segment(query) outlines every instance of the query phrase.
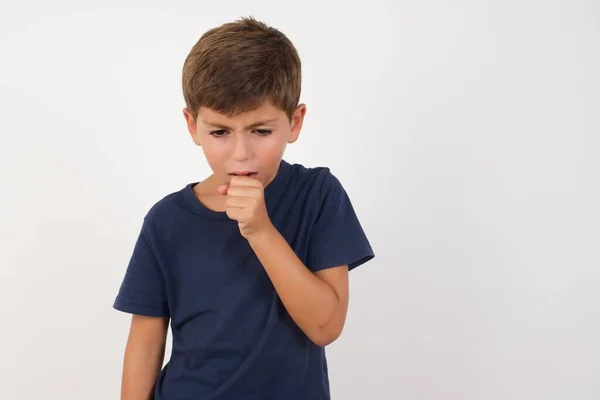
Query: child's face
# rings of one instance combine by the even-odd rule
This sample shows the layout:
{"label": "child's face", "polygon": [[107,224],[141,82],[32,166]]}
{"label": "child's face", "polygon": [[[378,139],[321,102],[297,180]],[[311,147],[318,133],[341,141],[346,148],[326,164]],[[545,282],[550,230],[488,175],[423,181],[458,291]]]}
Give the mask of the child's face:
{"label": "child's face", "polygon": [[306,110],[304,105],[298,106],[290,122],[286,114],[281,110],[275,107],[269,102],[264,102],[259,108],[234,116],[230,118],[213,110],[202,107],[195,122],[188,110],[184,108],[184,113],[190,134],[197,145],[202,147],[208,163],[218,180],[222,183],[229,182],[233,174],[247,174],[261,181],[265,187],[274,179],[287,144],[295,142],[299,135]]}

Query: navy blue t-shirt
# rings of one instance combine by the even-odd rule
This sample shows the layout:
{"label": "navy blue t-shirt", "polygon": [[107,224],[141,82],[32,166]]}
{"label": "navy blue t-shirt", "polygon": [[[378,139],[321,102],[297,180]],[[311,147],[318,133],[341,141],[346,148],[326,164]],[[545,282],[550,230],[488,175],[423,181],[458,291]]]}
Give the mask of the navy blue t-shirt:
{"label": "navy blue t-shirt", "polygon": [[[155,394],[157,400],[325,400],[330,398],[327,365],[324,348],[316,345],[298,328],[285,309],[264,269],[246,239],[241,236],[237,222],[228,218],[225,212],[216,212],[205,207],[194,195],[193,188],[196,183],[190,183],[180,191],[168,195],[153,206],[146,216],[113,308],[129,313],[150,316],[170,317],[173,342],[171,357],[156,381]],[[346,192],[337,178],[326,167],[310,168],[282,161],[276,177],[265,189],[265,200],[269,218],[311,272],[347,264],[350,270],[373,258],[374,254]]]}

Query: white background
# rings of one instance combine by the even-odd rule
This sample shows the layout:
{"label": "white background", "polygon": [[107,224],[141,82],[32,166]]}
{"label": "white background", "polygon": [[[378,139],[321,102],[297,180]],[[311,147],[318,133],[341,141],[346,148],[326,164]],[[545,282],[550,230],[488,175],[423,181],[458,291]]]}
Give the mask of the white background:
{"label": "white background", "polygon": [[1,315],[0,392],[5,399],[117,399],[129,316],[111,309],[145,212],[161,197],[209,174],[201,149],[192,144],[182,117],[181,69],[187,53],[206,29],[250,14],[283,31],[296,44],[305,68],[302,100],[309,108],[300,141],[287,149],[286,160],[311,166],[328,165],[345,185],[378,257],[352,273],[350,310],[344,335],[328,348],[333,399],[389,399],[578,399],[600,399],[600,4],[596,1],[414,1],[394,2],[217,2],[111,1],[83,2],[2,1],[0,11],[0,287]]}

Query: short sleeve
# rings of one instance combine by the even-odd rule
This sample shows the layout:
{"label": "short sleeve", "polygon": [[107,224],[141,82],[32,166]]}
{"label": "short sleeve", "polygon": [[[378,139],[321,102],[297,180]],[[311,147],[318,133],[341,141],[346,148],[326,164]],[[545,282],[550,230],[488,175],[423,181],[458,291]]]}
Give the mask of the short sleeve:
{"label": "short sleeve", "polygon": [[312,272],[347,264],[350,271],[374,258],[374,253],[352,205],[350,198],[340,182],[334,175],[327,171],[322,183],[320,197],[320,209],[309,239],[307,266]]}
{"label": "short sleeve", "polygon": [[113,306],[117,310],[133,314],[160,317],[169,317],[169,312],[166,294],[166,285],[163,273],[157,260],[155,252],[149,238],[149,224],[145,220],[138,237],[121,285]]}

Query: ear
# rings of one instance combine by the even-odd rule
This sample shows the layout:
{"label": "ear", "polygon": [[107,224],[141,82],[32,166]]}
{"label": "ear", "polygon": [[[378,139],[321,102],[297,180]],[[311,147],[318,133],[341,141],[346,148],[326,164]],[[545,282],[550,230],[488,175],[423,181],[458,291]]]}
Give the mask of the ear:
{"label": "ear", "polygon": [[294,143],[298,139],[303,123],[304,118],[306,113],[306,104],[300,104],[295,110],[291,120],[291,135],[287,143]]}
{"label": "ear", "polygon": [[199,135],[197,131],[197,124],[188,108],[184,108],[183,111],[184,117],[186,121],[188,130],[193,140],[196,145],[201,146],[201,141]]}

